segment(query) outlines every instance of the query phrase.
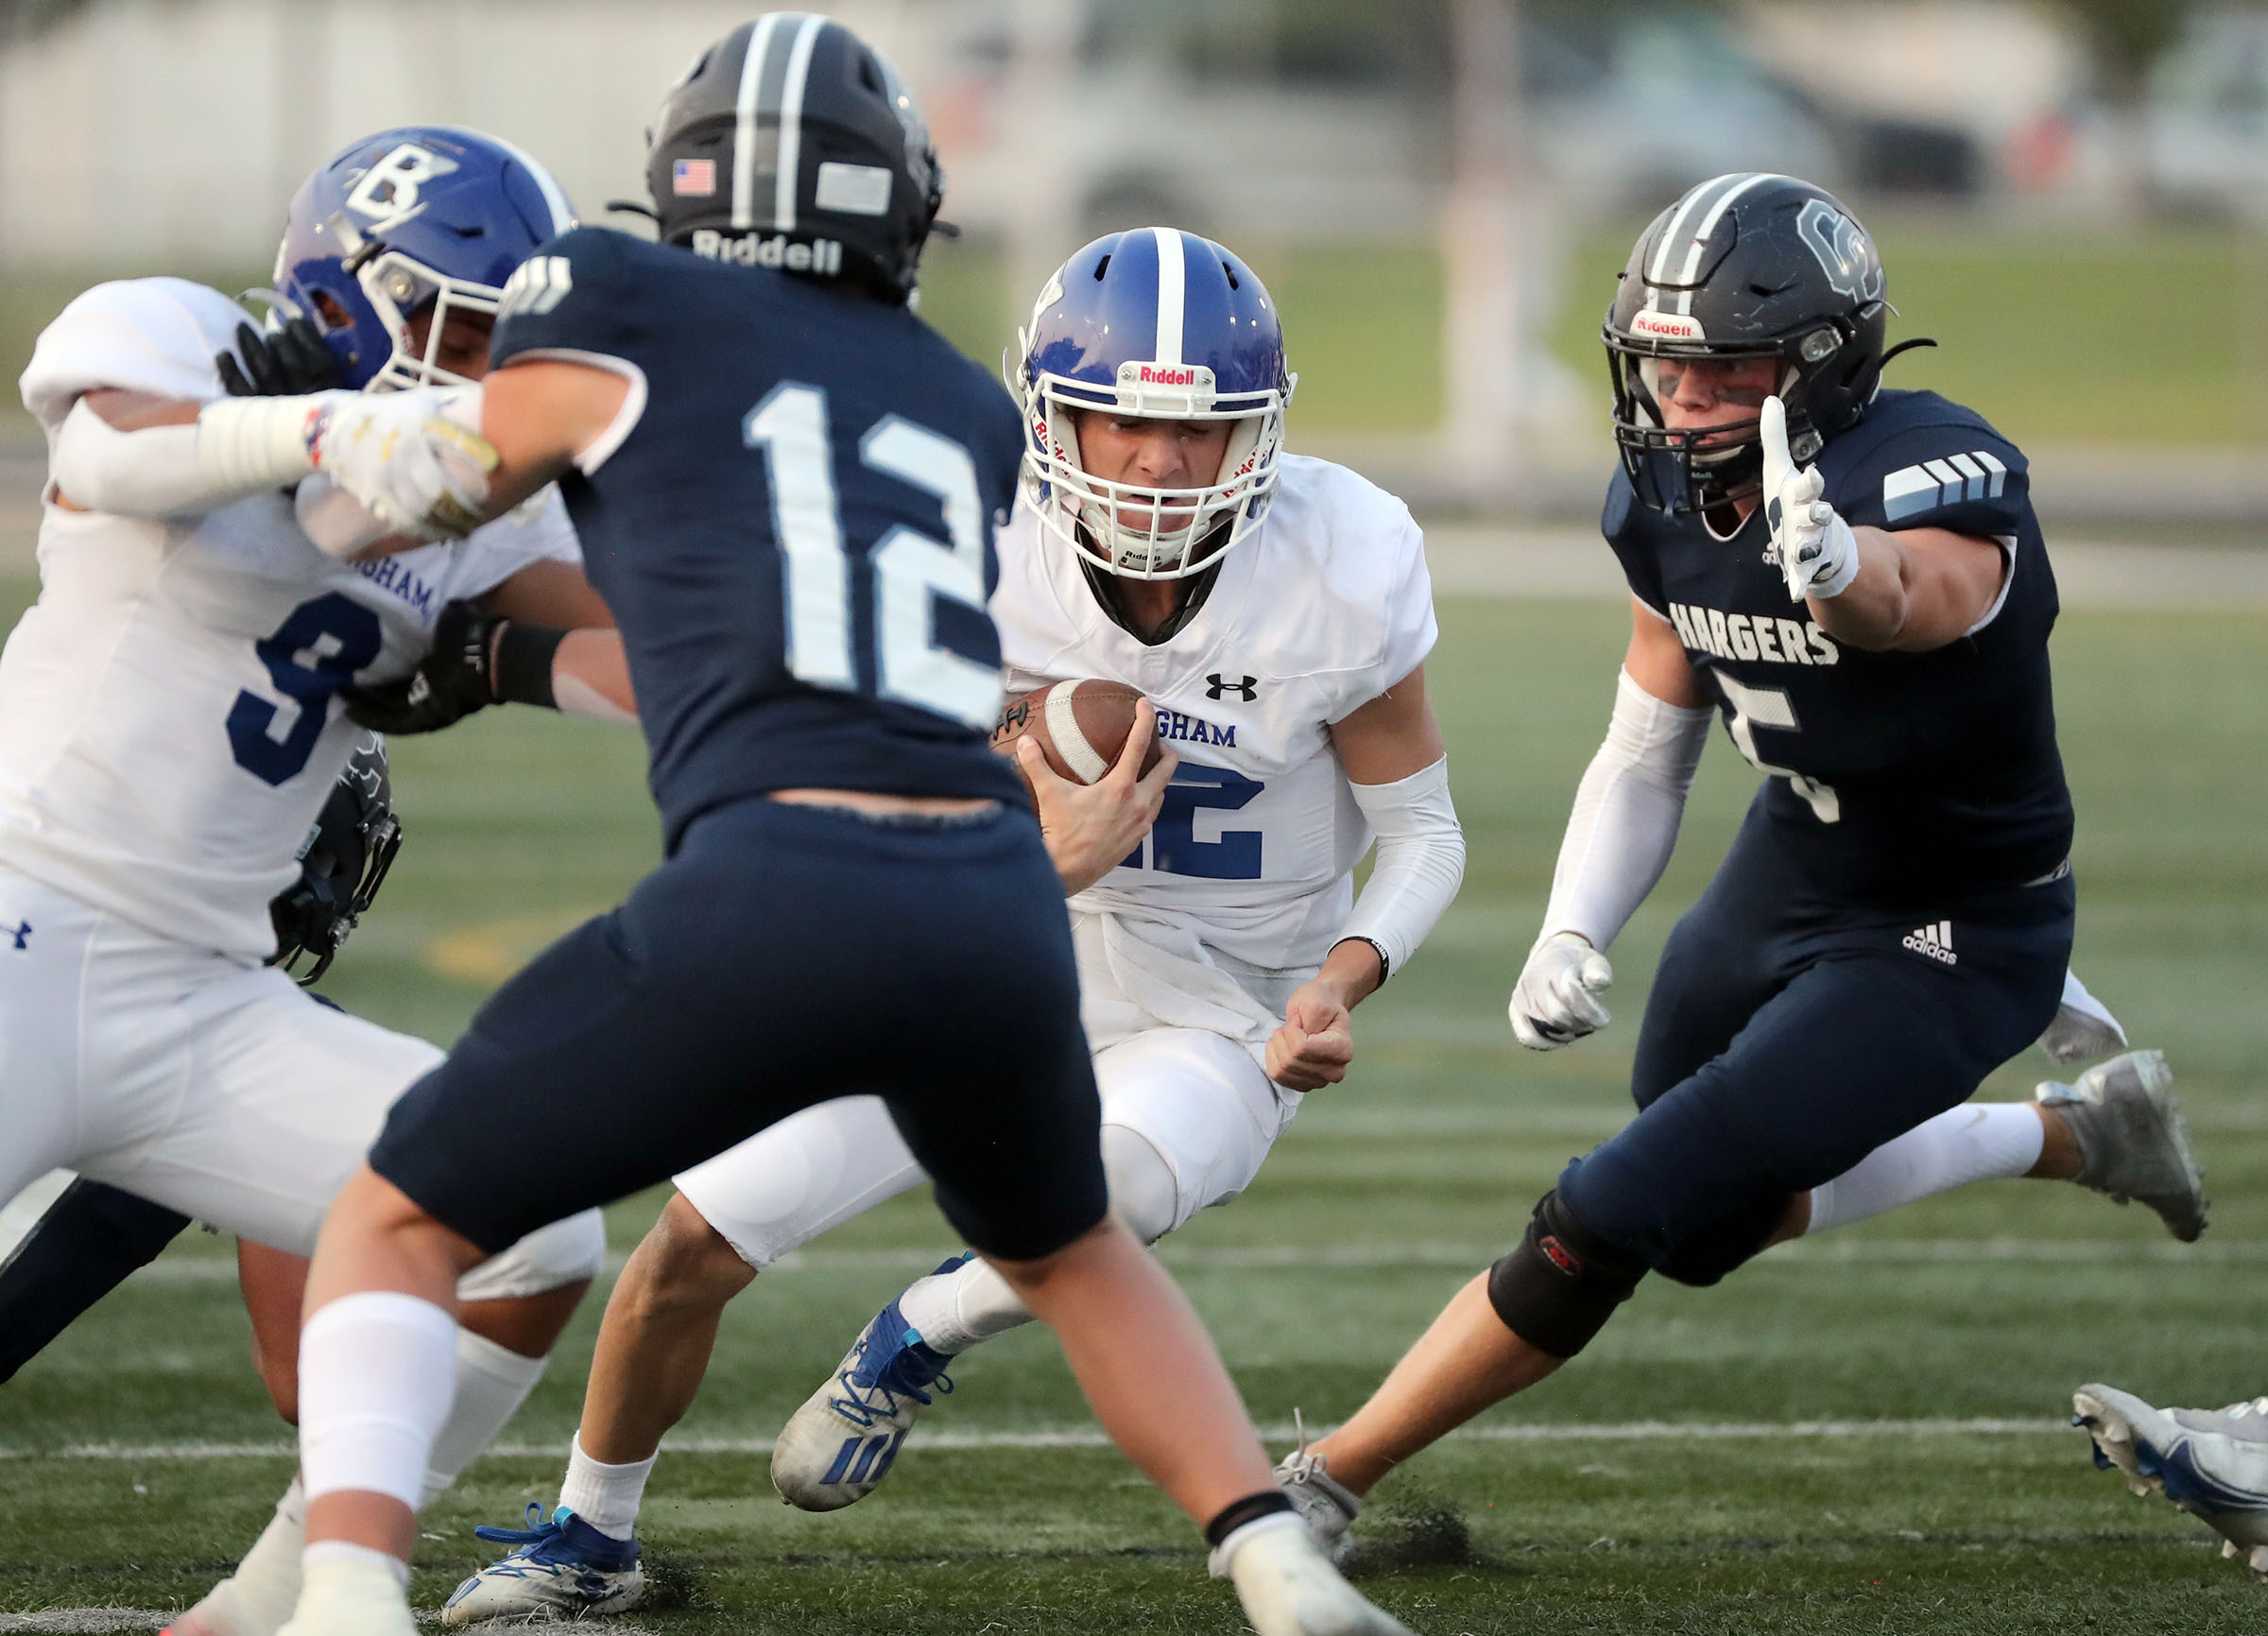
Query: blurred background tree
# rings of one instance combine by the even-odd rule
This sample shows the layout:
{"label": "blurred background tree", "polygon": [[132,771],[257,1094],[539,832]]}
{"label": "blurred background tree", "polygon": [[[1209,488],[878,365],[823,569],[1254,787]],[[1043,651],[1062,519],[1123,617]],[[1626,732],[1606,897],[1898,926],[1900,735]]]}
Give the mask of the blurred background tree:
{"label": "blurred background tree", "polygon": [[2179,36],[2197,6],[2195,0],[2063,0],[2064,8],[2081,24],[2090,40],[2102,91],[2111,102],[2131,106],[2140,101],[2154,65]]}

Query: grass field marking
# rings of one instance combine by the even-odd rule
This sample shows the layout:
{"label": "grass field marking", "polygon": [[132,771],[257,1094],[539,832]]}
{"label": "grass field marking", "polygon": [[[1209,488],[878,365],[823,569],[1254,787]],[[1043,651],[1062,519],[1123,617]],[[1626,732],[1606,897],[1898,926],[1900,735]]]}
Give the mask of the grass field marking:
{"label": "grass field marking", "polygon": [[[2054,1239],[1837,1239],[1794,1241],[1766,1249],[1758,1259],[1768,1262],[1830,1265],[2125,1265],[2145,1264],[2254,1265],[2268,1263],[2268,1243],[2241,1241],[2197,1244]],[[1291,1245],[1228,1247],[1165,1245],[1159,1256],[1170,1268],[1191,1271],[1336,1271],[1406,1268],[1467,1268],[1486,1264],[1502,1253],[1501,1246],[1439,1243],[1372,1244],[1350,1246]],[[935,1246],[868,1249],[807,1249],[789,1252],[766,1270],[767,1274],[829,1275],[930,1268],[940,1252]],[[133,1275],[137,1281],[165,1283],[234,1283],[238,1273],[234,1261],[209,1255],[159,1261]],[[606,1273],[619,1274],[627,1253],[617,1249],[607,1257]]]}
{"label": "grass field marking", "polygon": [[[2070,1431],[2066,1420],[1968,1418],[1963,1419],[1857,1420],[1786,1421],[1671,1421],[1528,1423],[1461,1428],[1447,1435],[1450,1440],[1524,1443],[1754,1440],[1831,1440],[1876,1437],[1924,1438],[1974,1436],[2026,1436]],[[136,1463],[285,1457],[296,1452],[291,1441],[261,1442],[105,1443],[67,1445],[53,1451],[0,1449],[0,1460]],[[1091,1424],[1017,1431],[925,1431],[922,1446],[939,1450],[1047,1449],[1101,1449],[1112,1446],[1102,1429]],[[773,1452],[773,1438],[671,1437],[663,1438],[663,1451],[675,1454],[764,1455]],[[563,1455],[564,1443],[514,1442],[492,1445],[482,1457],[534,1458]],[[1259,1428],[1263,1439],[1288,1442],[1297,1431],[1289,1423]]]}
{"label": "grass field marking", "polygon": [[446,979],[491,989],[507,980],[546,946],[609,905],[585,904],[505,917],[459,926],[433,938],[421,955],[426,969]]}

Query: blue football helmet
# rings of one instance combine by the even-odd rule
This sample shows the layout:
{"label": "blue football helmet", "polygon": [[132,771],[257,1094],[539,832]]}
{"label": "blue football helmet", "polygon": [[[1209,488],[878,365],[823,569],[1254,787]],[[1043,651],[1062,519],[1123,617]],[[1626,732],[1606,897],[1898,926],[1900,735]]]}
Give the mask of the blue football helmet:
{"label": "blue football helmet", "polygon": [[[1049,280],[1005,373],[1025,412],[1024,495],[1043,524],[1094,567],[1125,577],[1172,580],[1203,572],[1254,531],[1268,509],[1278,479],[1284,414],[1297,378],[1287,372],[1280,320],[1268,293],[1251,270],[1220,244],[1161,226],[1105,235],[1079,250]],[[1198,488],[1156,490],[1105,480],[1084,470],[1074,412],[1084,407],[1126,417],[1235,421],[1216,478]]]}
{"label": "blue football helmet", "polygon": [[[348,386],[387,387],[462,381],[436,362],[446,319],[453,311],[494,314],[507,278],[540,246],[577,224],[571,204],[550,173],[522,150],[500,139],[458,127],[417,126],[387,130],[356,142],[317,169],[294,198],[273,276],[285,306],[318,325]],[[430,305],[433,313],[423,349],[412,349],[409,319]]]}

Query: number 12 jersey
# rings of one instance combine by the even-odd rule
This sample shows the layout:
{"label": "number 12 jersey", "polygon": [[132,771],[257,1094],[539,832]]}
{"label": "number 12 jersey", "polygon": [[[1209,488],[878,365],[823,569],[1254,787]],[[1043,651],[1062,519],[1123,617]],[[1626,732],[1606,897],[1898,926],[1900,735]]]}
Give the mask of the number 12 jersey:
{"label": "number 12 jersey", "polygon": [[550,357],[613,370],[630,385],[619,417],[560,484],[584,546],[588,575],[618,618],[650,756],[650,781],[671,851],[701,813],[779,788],[817,787],[915,796],[1021,799],[1014,772],[986,746],[1002,700],[999,639],[984,604],[994,578],[993,528],[1012,501],[1022,437],[1019,414],[1002,387],[908,310],[784,272],[716,263],[602,229],[578,229],[551,243],[507,284],[492,353],[498,363]]}

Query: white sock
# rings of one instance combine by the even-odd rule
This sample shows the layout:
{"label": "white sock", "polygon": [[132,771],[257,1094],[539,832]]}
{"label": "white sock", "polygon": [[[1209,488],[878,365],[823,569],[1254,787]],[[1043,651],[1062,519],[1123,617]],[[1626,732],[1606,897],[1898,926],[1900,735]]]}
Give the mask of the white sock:
{"label": "white sock", "polygon": [[643,1496],[659,1454],[640,1461],[610,1465],[593,1460],[581,1448],[578,1433],[572,1444],[569,1467],[557,1504],[611,1539],[627,1541],[632,1537]]}
{"label": "white sock", "polygon": [[455,1340],[455,1391],[449,1417],[436,1438],[423,1481],[421,1508],[445,1490],[472,1460],[494,1439],[541,1378],[548,1359],[527,1358],[461,1327]]}
{"label": "white sock", "polygon": [[305,1545],[302,1559],[304,1576],[311,1581],[319,1577],[344,1577],[349,1575],[361,1578],[374,1570],[386,1573],[399,1588],[406,1589],[411,1575],[408,1564],[386,1552],[343,1541],[318,1541]]}
{"label": "white sock", "polygon": [[301,1559],[304,1546],[305,1496],[297,1474],[264,1529],[232,1575],[214,1588],[196,1607],[202,1619],[186,1621],[193,1627],[216,1627],[244,1635],[279,1630],[294,1611],[301,1585]]}
{"label": "white sock", "polygon": [[1032,1315],[1003,1278],[981,1258],[971,1257],[951,1271],[926,1276],[908,1287],[898,1300],[907,1323],[930,1349],[947,1356],[956,1355],[980,1342],[1032,1321]]}
{"label": "white sock", "polygon": [[301,1334],[300,1369],[301,1473],[310,1499],[344,1490],[386,1494],[415,1508],[436,1440],[449,1418],[455,1386],[457,1325],[451,1315],[434,1303],[396,1291],[362,1291],[327,1303],[308,1319]]}
{"label": "white sock", "polygon": [[2040,1160],[2045,1127],[2031,1103],[1985,1103],[1955,1107],[1875,1149],[1850,1170],[1811,1192],[1812,1214],[1807,1236],[1856,1222],[1937,1193],[1973,1181],[2023,1177]]}

